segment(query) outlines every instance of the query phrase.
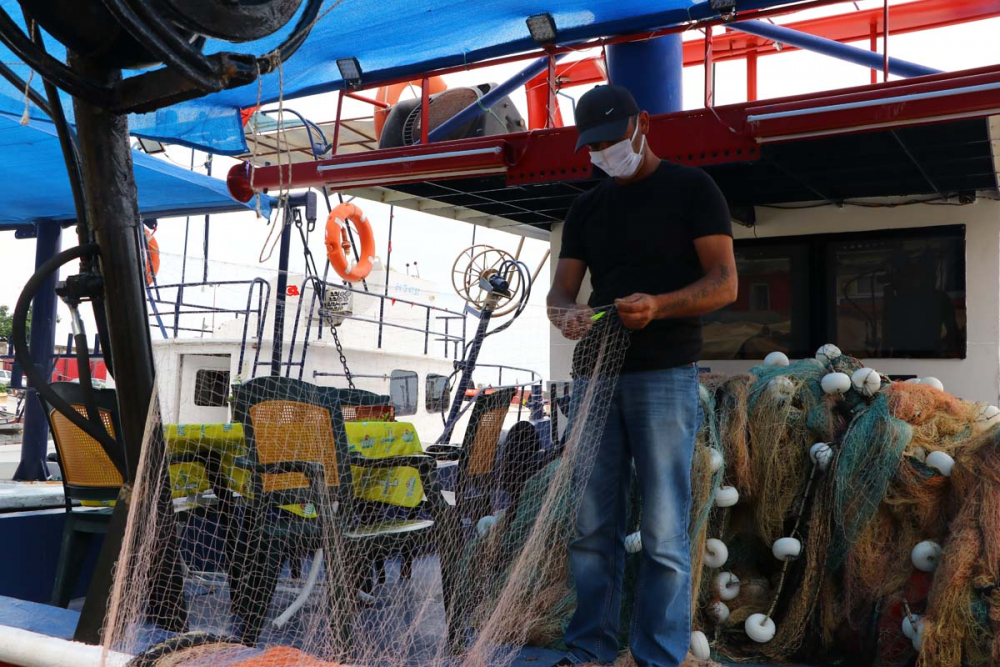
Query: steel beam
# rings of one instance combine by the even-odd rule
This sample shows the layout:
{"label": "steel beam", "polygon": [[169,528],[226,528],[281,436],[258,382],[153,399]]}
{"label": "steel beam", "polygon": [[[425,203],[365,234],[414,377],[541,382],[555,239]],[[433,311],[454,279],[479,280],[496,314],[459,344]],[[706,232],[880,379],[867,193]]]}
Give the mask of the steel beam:
{"label": "steel beam", "polygon": [[744,21],[731,25],[732,29],[750,34],[784,44],[794,45],[801,49],[817,53],[872,69],[884,66],[889,73],[904,77],[915,77],[940,74],[940,70],[879,54],[807,33],[785,27],[758,21]]}
{"label": "steel beam", "polygon": [[[29,386],[26,394],[24,425],[20,462],[13,477],[16,481],[43,481],[47,479],[46,457],[49,428],[47,420],[34,388]],[[53,353],[55,342],[55,325],[57,302],[55,290],[57,276],[53,274],[41,287],[32,301],[30,343],[33,363],[40,375],[47,380],[51,379]],[[54,222],[37,223],[35,270],[60,251],[61,225]]]}

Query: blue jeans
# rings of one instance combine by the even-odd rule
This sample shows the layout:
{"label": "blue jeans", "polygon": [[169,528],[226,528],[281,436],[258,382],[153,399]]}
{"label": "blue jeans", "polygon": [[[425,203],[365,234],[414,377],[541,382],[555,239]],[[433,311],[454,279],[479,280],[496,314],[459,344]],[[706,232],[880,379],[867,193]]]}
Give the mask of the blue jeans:
{"label": "blue jeans", "polygon": [[577,538],[569,545],[569,560],[577,596],[577,609],[566,630],[567,657],[574,663],[613,663],[618,654],[625,554],[624,543],[632,458],[635,462],[641,498],[641,558],[630,633],[630,649],[638,667],[676,667],[685,659],[690,643],[691,581],[688,527],[691,501],[690,470],[700,415],[697,365],[621,375],[613,395],[606,424],[577,514]]}

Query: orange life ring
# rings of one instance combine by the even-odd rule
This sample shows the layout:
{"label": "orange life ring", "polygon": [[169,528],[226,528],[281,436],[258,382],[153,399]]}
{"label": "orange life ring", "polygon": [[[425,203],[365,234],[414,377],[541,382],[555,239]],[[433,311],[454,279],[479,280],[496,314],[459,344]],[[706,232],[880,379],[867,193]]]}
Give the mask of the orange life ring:
{"label": "orange life ring", "polygon": [[160,265],[160,253],[158,243],[153,236],[149,229],[145,229],[145,235],[148,248],[148,255],[146,269],[146,274],[147,284],[152,284],[155,276],[158,272]]}
{"label": "orange life ring", "polygon": [[[371,273],[375,251],[375,242],[371,226],[360,208],[351,203],[341,203],[333,209],[328,217],[325,235],[325,242],[330,263],[339,276],[348,282],[358,282],[363,280]],[[347,228],[348,223],[353,223],[360,240],[361,248],[359,262],[349,271],[349,261],[347,253],[352,247]]]}
{"label": "orange life ring", "polygon": [[[380,138],[384,124],[393,105],[397,103],[403,91],[412,86],[420,88],[423,80],[417,80],[385,86],[376,89],[376,101],[389,105],[389,108],[378,109],[373,113],[374,128],[376,138]],[[441,76],[433,76],[428,79],[429,95],[437,94],[446,90],[447,86]]]}

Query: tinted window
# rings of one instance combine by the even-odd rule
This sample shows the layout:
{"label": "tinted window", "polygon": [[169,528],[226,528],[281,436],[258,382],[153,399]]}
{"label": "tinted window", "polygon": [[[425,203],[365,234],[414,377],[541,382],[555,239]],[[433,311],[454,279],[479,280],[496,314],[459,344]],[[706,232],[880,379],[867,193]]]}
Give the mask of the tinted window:
{"label": "tinted window", "polygon": [[761,359],[770,352],[781,351],[791,356],[801,356],[807,353],[809,346],[809,314],[808,285],[799,278],[800,274],[808,272],[807,248],[804,244],[770,243],[763,244],[738,245],[735,251],[739,284],[737,301],[726,308],[703,318],[703,359]]}
{"label": "tinted window", "polygon": [[226,370],[219,370],[203,369],[197,371],[196,376],[194,401],[196,406],[207,407],[226,407],[229,394],[229,383],[230,373]]}
{"label": "tinted window", "polygon": [[731,306],[703,318],[703,359],[761,359],[776,349],[794,358],[811,357],[816,348],[829,341],[839,346],[844,352],[862,358],[964,358],[966,353],[966,325],[965,226],[952,226],[859,233],[739,240],[735,246],[739,284],[738,300]]}
{"label": "tinted window", "polygon": [[403,370],[393,370],[390,377],[390,395],[394,405],[397,417],[416,414],[418,402],[418,376],[415,372]]}
{"label": "tinted window", "polygon": [[443,412],[447,406],[447,387],[448,377],[431,373],[426,376],[425,383],[425,400],[426,410],[432,413],[439,412]]}
{"label": "tinted window", "polygon": [[833,274],[831,327],[840,348],[857,357],[951,358],[964,357],[966,346],[965,262],[964,235],[952,232],[912,237],[871,238],[831,243],[828,250]]}

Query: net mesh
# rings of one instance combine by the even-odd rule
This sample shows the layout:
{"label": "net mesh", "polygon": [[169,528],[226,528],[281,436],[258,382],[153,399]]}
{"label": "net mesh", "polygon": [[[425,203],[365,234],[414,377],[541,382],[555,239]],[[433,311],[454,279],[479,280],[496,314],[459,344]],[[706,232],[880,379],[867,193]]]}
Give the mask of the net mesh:
{"label": "net mesh", "polygon": [[[107,651],[135,656],[134,665],[509,665],[525,645],[556,648],[573,607],[566,552],[581,483],[586,482],[629,339],[613,311],[600,311],[585,337],[574,346],[571,402],[558,432],[545,432],[523,416],[520,388],[500,385],[470,391],[460,424],[448,442],[433,443],[439,433],[420,430],[400,414],[400,396],[346,387],[345,379],[332,377],[323,386],[292,377],[243,377],[239,383],[197,382],[201,403],[228,405],[230,420],[218,423],[165,423],[158,410],[150,415],[138,478],[131,489],[127,532],[118,564],[103,641]],[[161,561],[176,552],[175,568]]]}
{"label": "net mesh", "polygon": [[[183,294],[178,316],[163,308],[153,329],[242,340],[216,365],[222,348],[170,342],[155,346],[162,412],[150,414],[138,480],[126,486],[130,515],[104,635],[110,665],[131,654],[135,665],[357,665],[512,665],[532,646],[535,660],[556,656],[576,603],[566,555],[582,483],[591,465],[629,338],[612,312],[598,311],[584,339],[574,344],[552,336],[551,356],[572,361],[572,379],[553,384],[541,420],[532,407],[536,383],[478,366],[453,434],[440,438],[451,397],[441,396],[469,342],[434,319],[454,316],[438,293],[437,311],[367,293],[352,293],[350,311],[327,312],[331,301],[314,279],[286,276],[297,293],[278,308],[259,282],[235,281]],[[850,375],[863,365],[843,355],[837,359],[755,367],[737,376],[701,375],[703,419],[691,471],[692,630],[705,632],[714,658],[739,661],[976,667],[1000,662],[1000,599],[995,587],[1000,567],[998,414],[928,386],[884,381],[876,396],[824,393],[821,380],[831,371]],[[629,626],[641,558],[627,554],[621,613],[623,633]],[[910,551],[922,540],[942,545],[937,571],[914,569]],[[759,613],[776,622],[774,638],[761,644],[748,638],[746,622]],[[901,632],[906,615],[925,620],[921,652]],[[364,348],[416,349],[419,353],[394,366]],[[277,359],[268,333],[278,312],[285,316],[285,348]],[[799,540],[799,558],[780,562],[772,549],[784,538]],[[638,531],[640,498],[633,479],[627,533]],[[354,390],[327,327],[338,322]],[[383,330],[375,320],[381,303],[405,327]],[[816,442],[832,447],[826,470],[820,470],[810,452]],[[941,454],[955,460],[951,477],[940,472]],[[226,316],[205,309],[227,301],[234,304]],[[170,286],[160,285],[164,301],[171,301]],[[719,564],[719,541],[729,555]],[[623,654],[617,667],[634,664]]]}

